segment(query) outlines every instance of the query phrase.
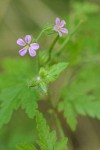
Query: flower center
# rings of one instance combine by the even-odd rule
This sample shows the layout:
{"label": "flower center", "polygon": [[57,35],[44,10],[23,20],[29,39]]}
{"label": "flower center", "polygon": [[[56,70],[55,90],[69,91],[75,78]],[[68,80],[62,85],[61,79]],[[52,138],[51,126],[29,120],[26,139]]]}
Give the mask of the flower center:
{"label": "flower center", "polygon": [[56,28],[60,31],[61,30],[61,26],[59,26]]}
{"label": "flower center", "polygon": [[28,44],[24,47],[28,49],[29,49],[30,45]]}

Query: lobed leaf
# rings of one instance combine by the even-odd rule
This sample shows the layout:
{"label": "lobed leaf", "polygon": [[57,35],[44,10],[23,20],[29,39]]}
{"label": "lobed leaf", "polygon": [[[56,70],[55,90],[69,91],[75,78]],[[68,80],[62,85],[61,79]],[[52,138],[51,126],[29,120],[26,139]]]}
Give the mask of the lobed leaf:
{"label": "lobed leaf", "polygon": [[73,131],[75,131],[77,123],[76,114],[75,110],[74,110],[73,106],[67,99],[67,97],[65,97],[63,102],[60,102],[58,107],[59,111],[63,111],[64,113],[64,117],[65,117],[68,124]]}
{"label": "lobed leaf", "polygon": [[68,65],[68,63],[67,63],[61,62],[63,63],[59,63],[52,66],[47,70],[47,74],[45,78],[46,83],[49,83],[54,81],[58,78],[60,74]]}
{"label": "lobed leaf", "polygon": [[91,117],[100,119],[100,99],[99,101],[100,93],[99,91],[100,87],[98,80],[99,81],[100,74],[100,70],[98,67],[94,66],[87,66],[86,68],[82,69],[80,73],[78,74],[76,78],[72,83],[68,89],[68,87],[64,89],[63,88],[63,92],[62,96],[63,100],[60,102],[59,103],[58,107],[59,111],[63,111],[68,124],[72,130],[74,130],[76,129],[77,121],[77,115],[80,114],[84,116],[88,115],[89,116]]}
{"label": "lobed leaf", "polygon": [[67,142],[68,142],[67,138],[64,138],[59,141],[57,142],[56,143],[54,147],[54,150],[65,150],[66,148]]}
{"label": "lobed leaf", "polygon": [[24,108],[26,112],[29,117],[29,118],[33,118],[35,115],[36,111],[38,107],[37,101],[39,100],[38,93],[37,95],[36,91],[31,88],[26,87],[28,86],[22,85],[23,86],[19,85],[20,86],[10,88],[3,90],[0,96],[1,103],[0,116],[0,126],[1,128],[3,124],[8,123],[11,118],[12,114],[14,110],[18,109],[19,106],[22,106],[23,110]]}
{"label": "lobed leaf", "polygon": [[20,98],[22,99],[21,104],[22,108],[26,110],[25,111],[29,118],[33,118],[35,116],[37,108],[38,108],[38,104],[39,96],[37,92],[35,92],[37,91],[33,89],[35,88],[30,88],[26,86],[26,87],[23,88],[21,93]]}
{"label": "lobed leaf", "polygon": [[46,121],[43,116],[40,112],[37,112],[36,117],[37,126],[37,130],[39,134],[39,138],[38,143],[41,149],[42,150],[64,150],[66,146],[67,142],[67,139],[66,138],[62,139],[58,142],[56,142],[57,138],[56,137],[56,132],[54,131],[50,132],[49,126],[47,125]]}
{"label": "lobed leaf", "polygon": [[3,124],[8,123],[11,118],[13,111],[17,109],[19,107],[20,103],[19,97],[18,99],[17,97],[19,94],[21,90],[21,87],[14,87],[16,88],[12,88],[3,90],[0,96],[1,103],[0,114],[0,127],[4,126],[3,125]]}

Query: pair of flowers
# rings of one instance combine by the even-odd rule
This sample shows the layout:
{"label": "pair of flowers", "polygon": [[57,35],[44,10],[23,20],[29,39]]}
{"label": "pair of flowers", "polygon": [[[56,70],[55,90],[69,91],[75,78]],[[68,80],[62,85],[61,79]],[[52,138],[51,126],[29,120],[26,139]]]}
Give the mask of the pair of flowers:
{"label": "pair of flowers", "polygon": [[[31,35],[26,35],[24,39],[24,40],[20,38],[17,40],[17,44],[23,47],[20,51],[19,49],[19,55],[24,56],[27,52],[28,51],[30,56],[34,57],[35,55],[36,57],[36,50],[40,49],[39,48],[39,44],[37,43],[31,43],[32,41],[32,39]],[[56,18],[55,23],[56,23],[53,28],[54,31],[55,29],[56,33],[57,31],[60,37],[62,36],[62,33],[67,34],[68,34],[68,30],[65,28],[63,28],[66,23],[64,20],[60,21],[60,18]]]}

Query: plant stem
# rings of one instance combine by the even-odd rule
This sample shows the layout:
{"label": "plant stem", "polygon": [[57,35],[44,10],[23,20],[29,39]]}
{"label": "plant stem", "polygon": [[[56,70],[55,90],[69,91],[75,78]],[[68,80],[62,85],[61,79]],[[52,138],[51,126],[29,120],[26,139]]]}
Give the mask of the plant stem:
{"label": "plant stem", "polygon": [[59,38],[59,36],[58,34],[52,43],[49,49],[48,48],[49,55],[48,62],[51,58],[51,53],[55,45]]}
{"label": "plant stem", "polygon": [[53,100],[52,100],[50,92],[48,91],[49,100],[51,105],[52,110],[52,114],[53,114],[55,118],[55,122],[61,137],[62,138],[64,138],[65,137],[64,132],[59,119],[56,108],[55,107]]}
{"label": "plant stem", "polygon": [[37,74],[40,68],[40,64],[39,57],[39,51],[37,51],[36,63],[37,65],[35,66],[37,66],[36,70],[37,68]]}
{"label": "plant stem", "polygon": [[[39,53],[39,51],[37,51],[36,63],[37,65],[37,73],[39,71],[40,67],[40,66]],[[37,41],[38,41],[44,32],[44,30],[42,30],[36,40]]]}
{"label": "plant stem", "polygon": [[44,30],[42,30],[36,40],[37,41],[38,41],[44,32]]}

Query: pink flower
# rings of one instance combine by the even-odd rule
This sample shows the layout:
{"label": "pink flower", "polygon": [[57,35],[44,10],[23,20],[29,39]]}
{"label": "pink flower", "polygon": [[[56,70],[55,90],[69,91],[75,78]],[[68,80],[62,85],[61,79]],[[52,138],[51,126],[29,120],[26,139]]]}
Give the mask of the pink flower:
{"label": "pink flower", "polygon": [[26,35],[24,40],[20,38],[17,40],[17,44],[21,46],[22,46],[24,47],[20,50],[19,51],[19,55],[24,56],[27,52],[28,51],[30,56],[34,57],[35,55],[36,57],[36,50],[40,49],[39,48],[39,44],[37,43],[31,43],[32,39],[30,35]]}
{"label": "pink flower", "polygon": [[58,31],[58,33],[61,38],[62,34],[62,33],[67,34],[68,34],[68,30],[65,28],[63,28],[66,23],[64,20],[61,20],[60,22],[60,18],[56,18],[55,23],[57,24],[53,26],[55,27],[53,28],[57,33]]}

